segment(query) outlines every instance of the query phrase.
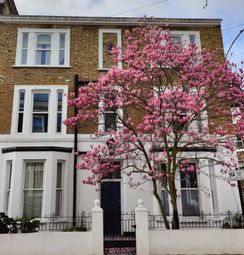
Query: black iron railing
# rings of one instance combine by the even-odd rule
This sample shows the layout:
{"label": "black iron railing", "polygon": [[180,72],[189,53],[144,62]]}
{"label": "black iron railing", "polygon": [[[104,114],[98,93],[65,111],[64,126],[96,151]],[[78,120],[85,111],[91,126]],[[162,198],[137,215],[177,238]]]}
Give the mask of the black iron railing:
{"label": "black iron railing", "polygon": [[[212,215],[214,214],[205,214],[201,211],[200,216],[179,216],[180,222],[180,229],[197,229],[218,228],[222,228],[226,229],[233,228],[244,228],[244,219],[242,215],[243,214],[237,213],[234,214],[229,211],[225,212],[227,213]],[[148,217],[148,223],[149,229],[166,229],[165,226],[164,221],[161,215],[153,215],[149,214]],[[168,220],[171,226],[172,221],[172,217],[168,217]]]}
{"label": "black iron railing", "polygon": [[81,213],[81,214],[75,217],[75,218],[71,216],[65,217],[56,217],[58,216],[46,217],[39,218],[37,219],[41,222],[40,223],[38,231],[86,231],[90,231],[92,227],[92,218],[91,214],[86,215],[85,213]]}
{"label": "black iron railing", "polygon": [[121,214],[122,231],[124,233],[136,232],[135,231],[136,224],[135,221],[135,213],[133,212],[129,214]]}

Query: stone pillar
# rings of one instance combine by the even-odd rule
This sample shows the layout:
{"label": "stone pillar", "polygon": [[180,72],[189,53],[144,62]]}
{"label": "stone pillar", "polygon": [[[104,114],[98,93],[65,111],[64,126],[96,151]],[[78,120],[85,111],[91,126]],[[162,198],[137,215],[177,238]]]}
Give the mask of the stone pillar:
{"label": "stone pillar", "polygon": [[100,206],[100,200],[96,199],[94,202],[94,206],[92,210],[92,244],[91,242],[92,248],[92,254],[95,255],[103,255],[104,250],[103,233],[103,210]]}
{"label": "stone pillar", "polygon": [[147,208],[144,207],[144,203],[142,199],[139,199],[138,201],[138,205],[135,210],[136,230],[136,254],[139,255],[148,255],[150,254],[149,247],[149,240],[148,221],[148,213]]}

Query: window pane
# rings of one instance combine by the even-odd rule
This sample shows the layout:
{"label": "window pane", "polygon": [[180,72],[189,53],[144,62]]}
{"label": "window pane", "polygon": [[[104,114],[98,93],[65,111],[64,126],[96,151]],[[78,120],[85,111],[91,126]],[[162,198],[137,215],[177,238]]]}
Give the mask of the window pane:
{"label": "window pane", "polygon": [[62,106],[63,94],[64,93],[60,92],[58,94],[58,105],[57,109],[58,111],[62,111]]}
{"label": "window pane", "polygon": [[34,94],[33,105],[33,112],[48,112],[48,104],[49,94],[47,93],[36,93]]}
{"label": "window pane", "polygon": [[12,170],[12,161],[9,161],[8,164],[8,177],[7,186],[9,190],[11,188],[11,184]]}
{"label": "window pane", "polygon": [[34,172],[33,183],[33,188],[42,188],[43,184],[43,173],[42,164],[38,164],[40,165],[36,165]]}
{"label": "window pane", "polygon": [[182,170],[180,174],[181,176],[181,188],[196,188],[198,187],[197,182],[197,177],[196,172],[182,172]]}
{"label": "window pane", "polygon": [[57,127],[56,132],[59,132],[57,133],[61,132],[62,122],[62,115],[63,114],[59,113],[57,115]]}
{"label": "window pane", "polygon": [[25,180],[25,189],[42,188],[43,182],[43,163],[41,162],[28,162],[26,163]]}
{"label": "window pane", "polygon": [[60,65],[64,65],[64,59],[65,57],[64,50],[60,50],[59,57],[59,63]]}
{"label": "window pane", "polygon": [[28,162],[26,163],[25,176],[25,180],[24,201],[24,211],[23,213],[24,217],[29,217],[31,218],[36,217],[40,217],[41,215],[42,203],[42,190],[40,190],[43,186],[43,163],[41,162]]}
{"label": "window pane", "polygon": [[21,63],[22,64],[27,64],[27,49],[22,49]]}
{"label": "window pane", "polygon": [[64,49],[65,47],[65,35],[66,34],[62,33],[60,35],[60,49]]}
{"label": "window pane", "polygon": [[11,186],[12,170],[12,161],[8,161],[7,166],[7,177],[6,179],[7,183],[6,198],[6,205],[5,203],[6,214],[8,214],[9,200]]}
{"label": "window pane", "polygon": [[114,113],[106,113],[104,114],[105,122],[105,130],[106,132],[109,128],[110,129],[116,130],[116,114]]}
{"label": "window pane", "polygon": [[[48,113],[42,113],[44,114],[37,113],[39,114],[33,114],[33,118],[32,129],[33,132],[47,132],[48,128]],[[33,105],[33,112],[48,112],[48,101],[49,95],[44,93],[36,93],[34,94]]]}
{"label": "window pane", "polygon": [[23,128],[23,114],[24,108],[25,92],[23,91],[22,90],[19,94],[19,106],[18,121],[17,132],[21,133]]}
{"label": "window pane", "polygon": [[33,132],[45,132],[45,134],[48,130],[48,114],[33,114],[32,133]]}
{"label": "window pane", "polygon": [[23,111],[24,109],[24,105],[25,93],[23,90],[21,93],[20,91],[19,102],[19,111]]}
{"label": "window pane", "polygon": [[27,49],[28,47],[28,33],[23,33],[22,44],[22,48],[23,48]]}
{"label": "window pane", "polygon": [[62,201],[62,190],[56,190],[56,203],[55,208],[56,206],[55,211],[56,213],[55,214],[56,216],[60,216],[61,215]]}
{"label": "window pane", "polygon": [[60,162],[58,162],[57,167],[57,175],[56,188],[62,188],[62,163]]}
{"label": "window pane", "polygon": [[189,164],[185,164],[183,168],[182,167],[180,173],[181,183],[181,188],[196,188],[198,187],[197,180],[196,165],[195,163],[191,163]]}
{"label": "window pane", "polygon": [[181,193],[182,200],[182,204],[183,216],[199,216],[200,214],[199,207],[199,203],[198,190],[182,190]]}
{"label": "window pane", "polygon": [[37,48],[40,49],[50,49],[51,47],[51,35],[47,35],[43,34],[44,35],[37,35]]}
{"label": "window pane", "polygon": [[189,36],[190,44],[195,44],[195,35],[191,35]]}
{"label": "window pane", "polygon": [[163,203],[165,211],[165,213],[168,217],[169,215],[169,196],[167,191],[166,190],[162,190],[161,192],[161,196]]}
{"label": "window pane", "polygon": [[22,132],[23,128],[23,113],[19,113],[18,118],[18,125],[17,132],[20,133]]}
{"label": "window pane", "polygon": [[24,209],[23,216],[25,217],[32,218],[37,217],[41,217],[42,201],[42,191],[38,191],[32,190],[34,191],[25,191],[24,194]]}
{"label": "window pane", "polygon": [[170,52],[175,53],[180,53],[182,49],[182,40],[181,36],[177,35],[179,36],[175,35],[171,35],[171,39],[174,47],[176,48]]}
{"label": "window pane", "polygon": [[56,186],[56,199],[55,212],[56,216],[60,216],[62,207],[62,174],[63,164],[62,162],[58,162],[57,165],[57,169]]}
{"label": "window pane", "polygon": [[49,65],[50,63],[50,58],[51,54],[50,50],[38,50],[36,53],[36,64],[39,65]]}

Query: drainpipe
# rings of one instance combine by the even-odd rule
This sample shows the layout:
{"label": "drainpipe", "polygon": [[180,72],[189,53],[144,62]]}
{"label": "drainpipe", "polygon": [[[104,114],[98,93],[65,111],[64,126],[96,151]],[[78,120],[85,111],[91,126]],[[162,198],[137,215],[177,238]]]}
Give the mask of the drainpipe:
{"label": "drainpipe", "polygon": [[[76,167],[77,163],[78,139],[78,129],[77,125],[75,125],[74,130],[74,156],[73,175],[73,227],[77,226],[76,225],[76,206],[77,188],[77,172]],[[76,74],[74,78],[74,88],[75,98],[79,97],[78,96],[78,93],[79,79],[78,75]],[[78,110],[76,106],[75,105],[74,112],[74,116],[76,116],[78,114]]]}
{"label": "drainpipe", "polygon": [[240,201],[242,213],[243,220],[244,218],[244,199],[242,191],[241,182],[240,180],[237,181],[238,185],[238,189],[240,198]]}

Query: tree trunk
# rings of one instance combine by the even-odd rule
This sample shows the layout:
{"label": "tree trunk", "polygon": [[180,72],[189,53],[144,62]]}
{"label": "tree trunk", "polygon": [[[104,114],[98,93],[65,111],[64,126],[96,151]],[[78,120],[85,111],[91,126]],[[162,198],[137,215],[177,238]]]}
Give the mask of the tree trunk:
{"label": "tree trunk", "polygon": [[166,229],[170,229],[170,227],[167,217],[165,213],[164,206],[161,199],[158,195],[159,194],[155,194],[154,192],[154,195],[157,200],[159,204],[161,214],[163,218],[165,226]]}
{"label": "tree trunk", "polygon": [[180,228],[179,223],[179,218],[177,206],[177,202],[176,189],[174,193],[171,197],[171,202],[173,210],[173,216],[172,225],[172,229],[178,229]]}
{"label": "tree trunk", "polygon": [[161,214],[163,218],[165,226],[166,229],[170,229],[170,227],[167,217],[165,213],[164,206],[162,202],[162,200],[158,193],[157,189],[157,185],[155,180],[153,180],[153,193],[158,203],[160,208]]}
{"label": "tree trunk", "polygon": [[172,229],[179,229],[180,228],[179,221],[178,211],[177,208],[175,209],[173,209],[173,218],[172,225]]}
{"label": "tree trunk", "polygon": [[177,204],[177,191],[175,187],[175,183],[174,182],[170,182],[172,183],[169,183],[171,202],[172,207],[173,211],[173,212],[172,229],[179,229],[180,227],[179,222],[179,218]]}

